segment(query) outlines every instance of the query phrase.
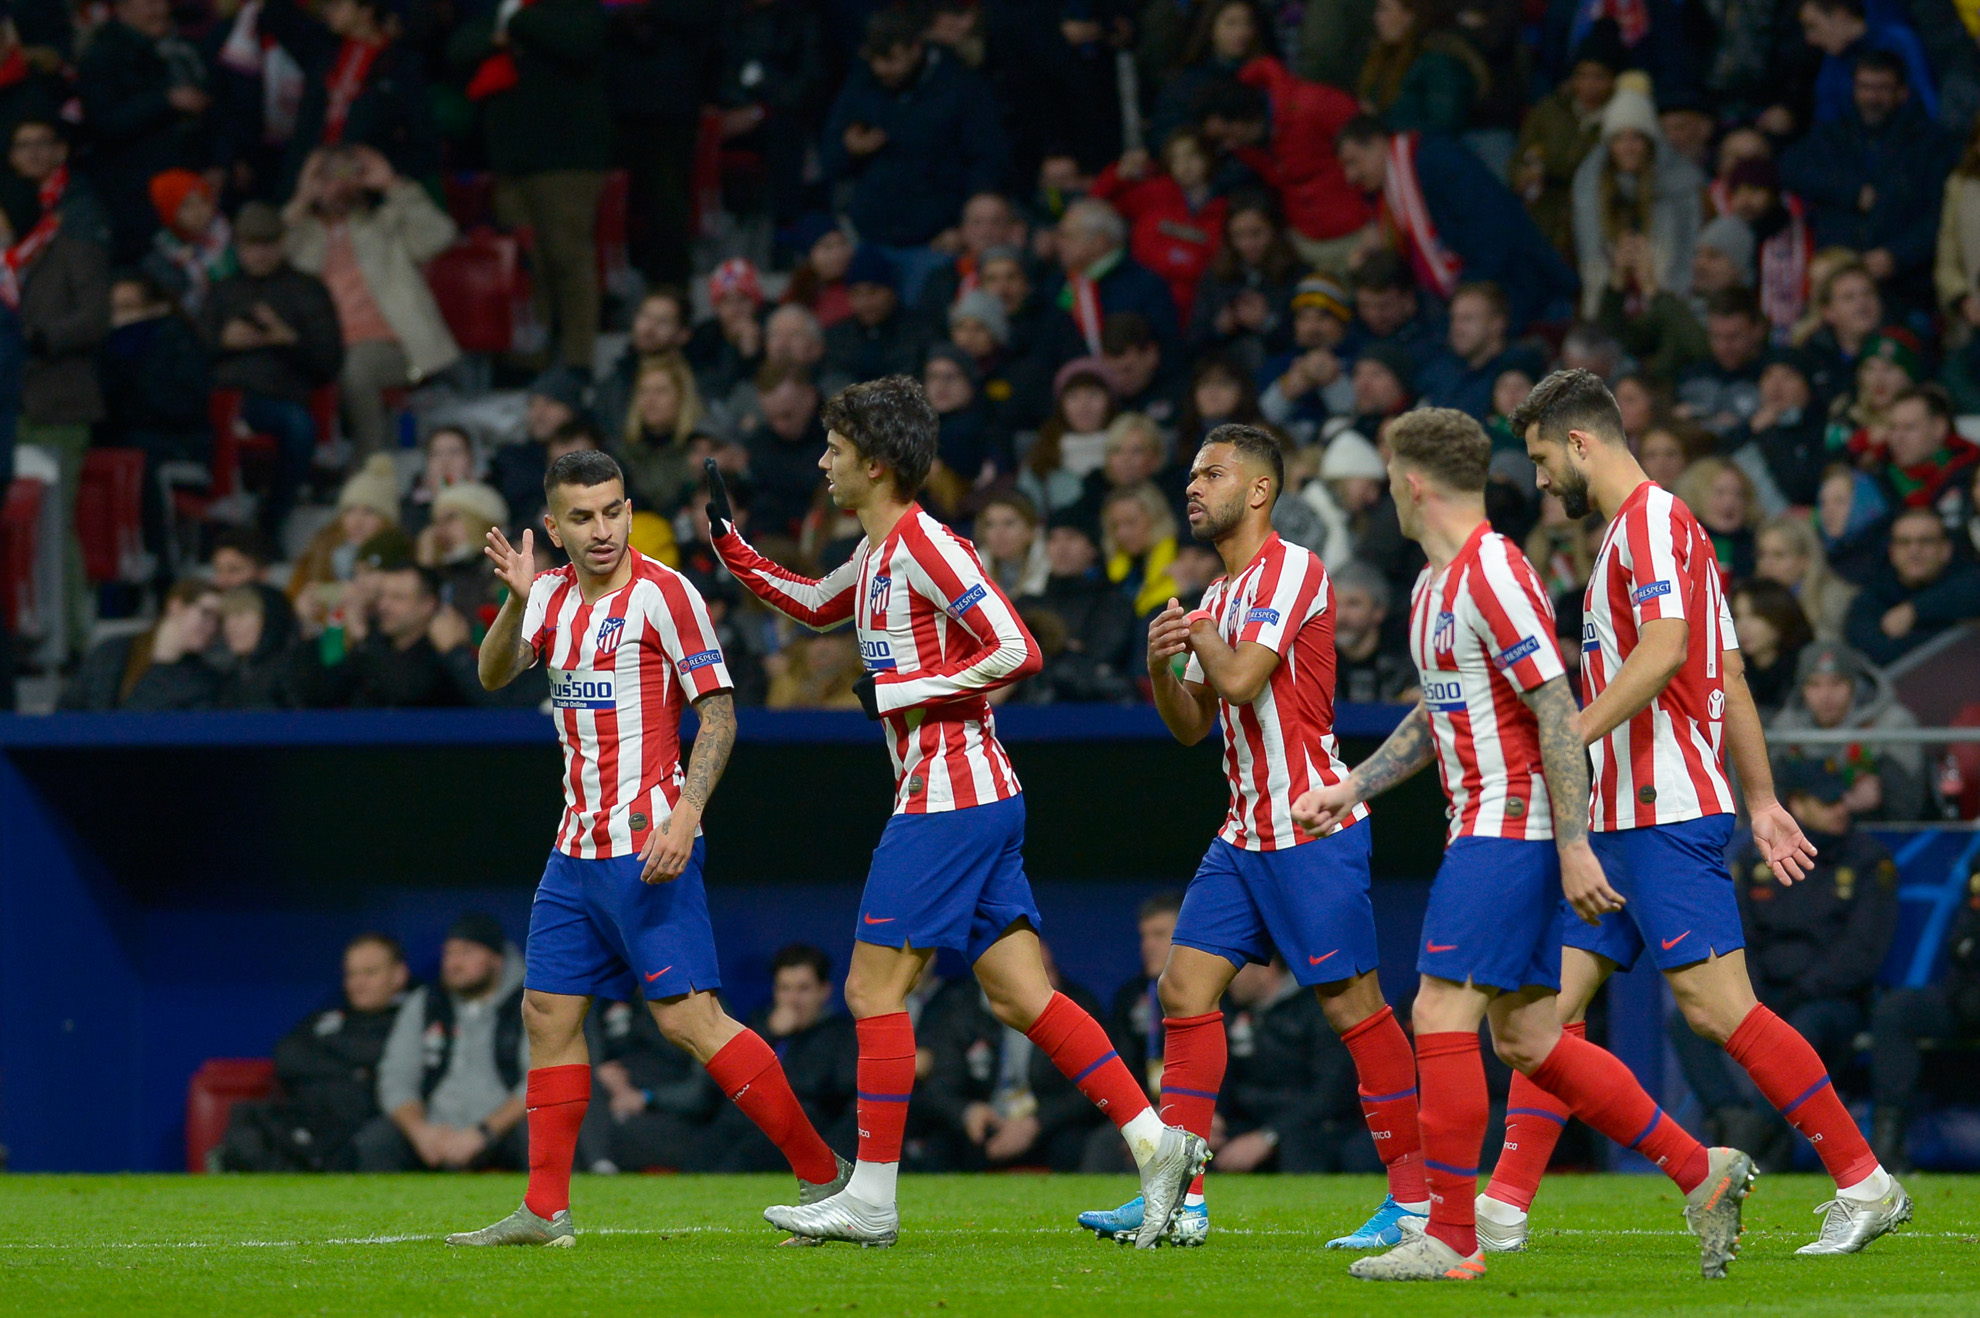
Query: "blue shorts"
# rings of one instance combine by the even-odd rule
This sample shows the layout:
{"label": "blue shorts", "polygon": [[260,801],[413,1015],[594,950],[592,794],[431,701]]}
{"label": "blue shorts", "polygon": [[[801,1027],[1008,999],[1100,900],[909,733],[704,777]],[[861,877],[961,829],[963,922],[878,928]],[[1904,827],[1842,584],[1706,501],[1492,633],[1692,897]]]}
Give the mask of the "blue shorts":
{"label": "blue shorts", "polygon": [[1559,992],[1562,903],[1558,853],[1554,842],[1467,836],[1450,842],[1434,882],[1423,924],[1424,943],[1416,966],[1421,974],[1509,991],[1535,985]]}
{"label": "blue shorts", "polygon": [[1673,824],[1591,833],[1589,840],[1611,886],[1626,899],[1624,910],[1604,915],[1600,926],[1589,926],[1570,911],[1566,911],[1564,944],[1608,958],[1627,971],[1647,945],[1658,970],[1673,970],[1745,946],[1740,913],[1725,850],[1733,832],[1734,816],[1728,812]]}
{"label": "blue shorts", "polygon": [[1237,966],[1268,961],[1275,947],[1300,985],[1311,985],[1344,980],[1377,967],[1379,958],[1370,894],[1371,829],[1364,821],[1323,838],[1275,851],[1247,851],[1219,838],[1213,841],[1186,891],[1173,942],[1227,959]]}
{"label": "blue shorts", "polygon": [[945,948],[961,951],[972,964],[1018,920],[1028,920],[1035,930],[1042,924],[1025,874],[1022,851],[1026,815],[1022,795],[993,803],[944,812],[892,815],[873,856],[861,902],[855,940],[888,947]]}
{"label": "blue shorts", "polygon": [[637,855],[610,859],[580,859],[553,850],[534,898],[526,949],[525,987],[542,992],[633,1001],[635,988],[650,1001],[718,988],[721,982],[703,883],[705,840],[697,838],[684,874],[666,883],[645,884],[639,877],[644,864]]}

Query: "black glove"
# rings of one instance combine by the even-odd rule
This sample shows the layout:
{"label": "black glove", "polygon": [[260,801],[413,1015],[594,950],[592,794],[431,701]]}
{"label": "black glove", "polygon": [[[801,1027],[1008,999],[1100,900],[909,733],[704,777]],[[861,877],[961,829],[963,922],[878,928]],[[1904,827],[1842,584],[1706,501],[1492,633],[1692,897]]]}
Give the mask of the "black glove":
{"label": "black glove", "polygon": [[711,539],[721,539],[734,531],[734,515],[726,486],[715,458],[704,459],[704,468],[709,488],[710,498],[706,505],[706,512],[710,526]]}
{"label": "black glove", "polygon": [[867,717],[871,720],[877,721],[883,717],[878,707],[876,679],[873,674],[867,673],[854,682],[852,689]]}

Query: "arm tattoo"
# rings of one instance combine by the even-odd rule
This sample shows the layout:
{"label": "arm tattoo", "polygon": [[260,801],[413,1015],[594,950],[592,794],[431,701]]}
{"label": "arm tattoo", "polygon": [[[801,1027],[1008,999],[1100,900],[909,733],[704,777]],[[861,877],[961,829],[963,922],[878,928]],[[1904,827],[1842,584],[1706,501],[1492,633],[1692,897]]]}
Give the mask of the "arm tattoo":
{"label": "arm tattoo", "polygon": [[1590,798],[1590,775],[1587,754],[1576,721],[1577,709],[1565,677],[1557,677],[1524,694],[1522,698],[1537,716],[1543,772],[1548,785],[1556,845],[1585,841],[1588,830],[1588,802]]}
{"label": "arm tattoo", "polygon": [[736,739],[736,720],[732,693],[716,692],[695,702],[695,709],[700,721],[700,729],[695,740],[681,796],[682,803],[702,812],[725,768]]}
{"label": "arm tattoo", "polygon": [[1371,757],[1354,770],[1352,777],[1364,800],[1372,798],[1410,777],[1431,762],[1434,748],[1425,706],[1419,702]]}

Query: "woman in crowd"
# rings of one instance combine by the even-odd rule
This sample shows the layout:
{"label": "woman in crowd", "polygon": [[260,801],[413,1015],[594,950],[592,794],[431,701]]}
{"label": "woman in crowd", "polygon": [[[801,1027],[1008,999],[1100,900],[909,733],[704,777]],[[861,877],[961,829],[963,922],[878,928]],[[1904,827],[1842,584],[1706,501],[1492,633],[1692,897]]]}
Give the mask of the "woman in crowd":
{"label": "woman in crowd", "polygon": [[1215,0],[1198,8],[1195,22],[1182,53],[1182,65],[1162,85],[1148,129],[1151,139],[1159,141],[1196,116],[1198,98],[1213,85],[1231,80],[1246,63],[1259,56],[1273,53],[1271,20],[1258,0]]}
{"label": "woman in crowd", "polygon": [[1763,524],[1756,536],[1755,577],[1779,583],[1793,592],[1812,628],[1815,640],[1841,641],[1848,609],[1857,589],[1831,571],[1813,521],[1807,515],[1778,517]]}
{"label": "woman in crowd", "polygon": [[433,502],[431,521],[415,540],[415,562],[434,572],[439,583],[441,603],[455,607],[477,630],[492,621],[493,608],[499,604],[499,583],[487,568],[484,551],[489,530],[509,526],[509,509],[495,488],[474,480],[447,485]]}
{"label": "woman in crowd", "polygon": [[1474,107],[1490,85],[1491,74],[1483,59],[1451,22],[1452,7],[1443,0],[1376,0],[1372,13],[1374,38],[1356,89],[1366,111],[1381,118],[1395,132],[1423,131],[1457,136],[1468,126]]}
{"label": "woman in crowd", "polygon": [[1136,615],[1143,618],[1165,606],[1168,599],[1180,590],[1169,570],[1177,555],[1177,523],[1165,500],[1152,484],[1143,484],[1115,491],[1108,499],[1102,513],[1102,546],[1107,576],[1132,603]]}
{"label": "woman in crowd", "polygon": [[1696,428],[1675,422],[1653,425],[1635,446],[1638,460],[1648,478],[1667,490],[1673,490],[1690,464],[1710,451],[1711,437]]}
{"label": "woman in crowd", "polygon": [[1798,658],[1803,648],[1813,640],[1810,623],[1789,587],[1761,576],[1736,587],[1731,594],[1730,604],[1747,682],[1763,719],[1770,719],[1793,695]]}
{"label": "woman in crowd", "polygon": [[388,454],[373,454],[345,483],[337,498],[335,519],[326,524],[296,561],[287,593],[300,610],[312,588],[350,580],[357,561],[358,548],[379,532],[398,527],[400,500],[395,465]]}
{"label": "woman in crowd", "polygon": [[1253,193],[1232,200],[1223,228],[1223,241],[1198,287],[1190,324],[1190,339],[1198,352],[1219,351],[1254,375],[1269,355],[1289,340],[1290,302],[1302,273],[1299,259],[1280,224],[1271,198]]}
{"label": "woman in crowd", "polygon": [[811,212],[800,219],[792,230],[792,249],[804,253],[793,271],[782,302],[800,304],[811,310],[822,328],[830,328],[852,315],[845,278],[855,247],[836,217],[824,212]]}
{"label": "woman in crowd", "polygon": [[923,368],[923,388],[939,422],[936,459],[922,497],[933,514],[948,523],[966,527],[988,495],[1008,480],[1010,464],[1007,439],[982,396],[973,358],[959,346],[949,343],[931,348]]}
{"label": "woman in crowd", "polygon": [[1043,593],[1050,570],[1036,508],[1024,495],[1013,492],[991,495],[975,518],[974,537],[986,570],[1011,599]]}
{"label": "woman in crowd", "polygon": [[160,617],[152,627],[134,636],[111,637],[91,650],[60,701],[61,709],[83,711],[161,711],[210,709],[219,696],[220,676],[202,657],[215,638],[218,628],[217,593],[211,584],[199,578],[182,578],[167,592]]}
{"label": "woman in crowd", "polygon": [[616,452],[624,468],[636,506],[667,516],[679,508],[701,477],[698,460],[690,450],[692,440],[699,432],[705,412],[693,374],[681,354],[671,353],[648,360],[641,368]]}
{"label": "woman in crowd", "polygon": [[1099,359],[1078,359],[1061,369],[1057,383],[1057,401],[1052,415],[1042,426],[1020,472],[1018,488],[1049,514],[1074,502],[1080,497],[1085,477],[1104,463],[1108,428],[1117,410],[1112,386]]}
{"label": "woman in crowd", "polygon": [[1263,418],[1256,397],[1254,376],[1229,359],[1219,356],[1210,356],[1200,360],[1192,375],[1191,384],[1178,420],[1178,451],[1192,457],[1207,433],[1216,426],[1229,422],[1263,424]]}
{"label": "woman in crowd", "polygon": [[1887,561],[1887,538],[1893,510],[1872,475],[1839,463],[1829,468],[1820,485],[1815,519],[1827,561],[1836,574],[1855,587],[1861,587],[1882,570]]}
{"label": "woman in crowd", "polygon": [[1838,395],[1831,406],[1829,423],[1825,435],[1825,447],[1831,455],[1843,460],[1858,460],[1882,450],[1888,438],[1888,415],[1899,394],[1922,378],[1923,369],[1917,340],[1907,331],[1892,326],[1864,340],[1856,358],[1852,390]]}
{"label": "woman in crowd", "polygon": [[1618,379],[1613,391],[1627,438],[1633,444],[1639,443],[1648,430],[1668,414],[1668,403],[1654,383],[1641,374],[1630,374]]}
{"label": "woman in crowd", "polygon": [[1602,113],[1602,142],[1577,168],[1573,188],[1573,228],[1583,291],[1583,315],[1592,318],[1598,313],[1602,292],[1610,283],[1619,241],[1632,234],[1647,240],[1657,289],[1683,297],[1690,289],[1692,257],[1701,221],[1702,174],[1664,142],[1650,96],[1634,85],[1622,85]]}
{"label": "woman in crowd", "polygon": [[1711,537],[1724,584],[1752,576],[1755,558],[1755,528],[1761,518],[1751,480],[1740,467],[1720,457],[1704,457],[1688,466],[1671,491],[1690,508]]}
{"label": "woman in crowd", "polygon": [[460,425],[442,425],[428,435],[424,447],[425,461],[413,488],[401,503],[400,525],[409,535],[418,536],[432,519],[434,502],[440,492],[453,485],[476,478],[479,470],[477,447],[470,432]]}

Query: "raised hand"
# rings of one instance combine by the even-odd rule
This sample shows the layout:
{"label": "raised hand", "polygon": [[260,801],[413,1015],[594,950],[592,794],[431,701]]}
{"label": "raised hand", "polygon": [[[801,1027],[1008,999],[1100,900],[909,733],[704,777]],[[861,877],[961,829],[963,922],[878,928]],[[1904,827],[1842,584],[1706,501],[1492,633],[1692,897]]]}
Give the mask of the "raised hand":
{"label": "raised hand", "polygon": [[705,509],[709,523],[711,537],[717,539],[725,537],[734,530],[734,514],[724,479],[716,458],[706,458],[703,465],[709,488],[709,498]]}
{"label": "raised hand", "polygon": [[519,548],[512,547],[500,528],[491,528],[487,534],[487,545],[484,551],[493,564],[496,576],[518,600],[528,599],[536,572],[533,550],[533,532],[525,528]]}

